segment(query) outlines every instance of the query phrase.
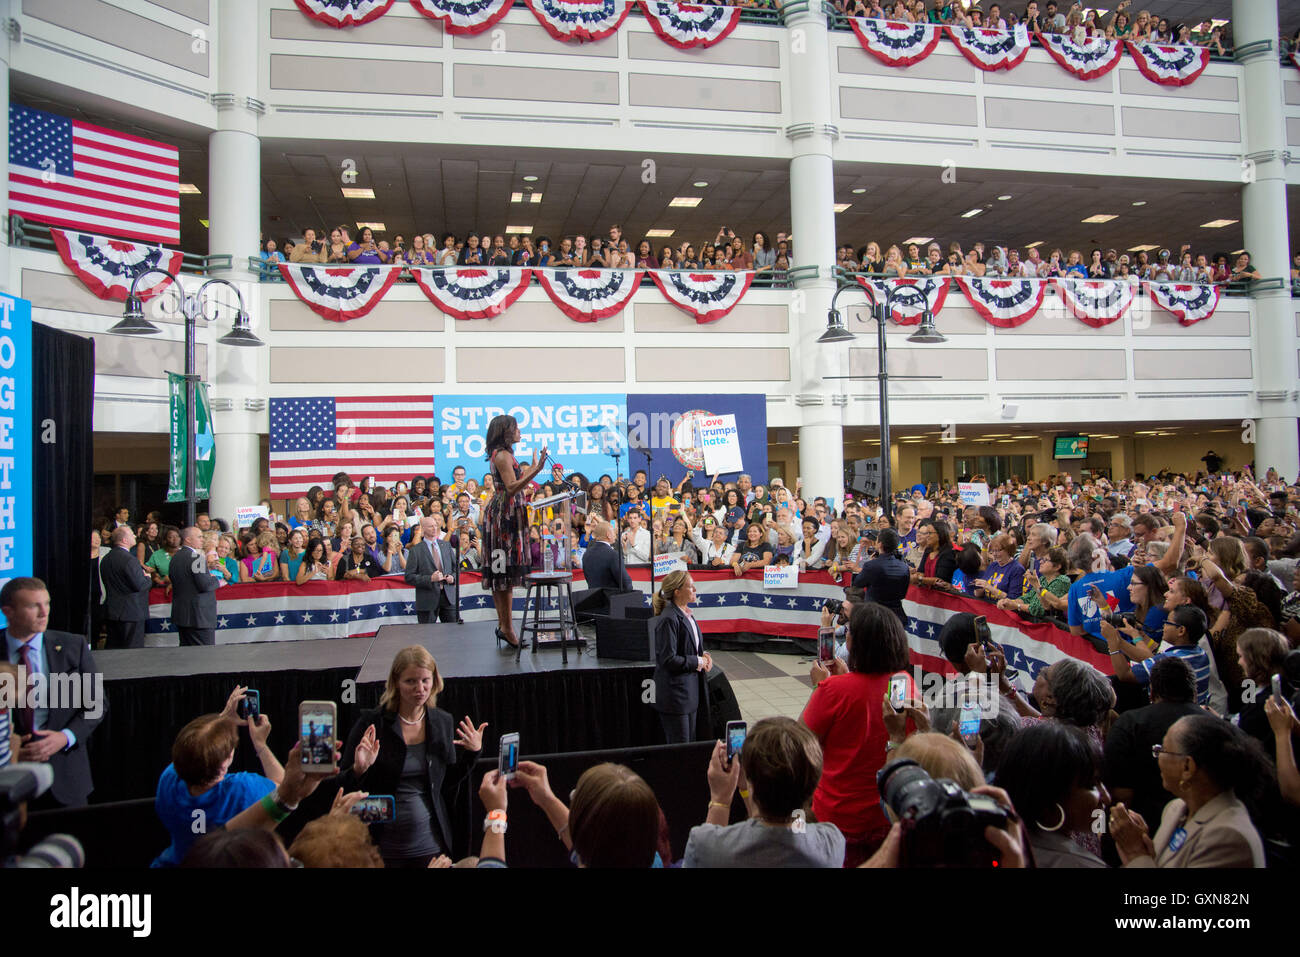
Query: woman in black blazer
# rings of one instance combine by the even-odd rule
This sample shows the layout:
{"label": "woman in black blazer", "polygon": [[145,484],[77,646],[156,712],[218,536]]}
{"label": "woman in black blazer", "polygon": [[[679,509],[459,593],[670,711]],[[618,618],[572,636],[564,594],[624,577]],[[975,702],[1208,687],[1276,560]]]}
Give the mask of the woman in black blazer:
{"label": "woman in black blazer", "polygon": [[654,672],[655,694],[653,706],[659,713],[668,743],[694,741],[699,707],[707,698],[703,688],[705,675],[712,667],[712,657],[703,650],[703,637],[688,607],[696,598],[695,584],[688,572],[679,570],[667,574],[653,600],[656,667]]}
{"label": "woman in black blazer", "polygon": [[913,574],[914,581],[933,587],[940,582],[950,584],[957,566],[956,553],[952,546],[950,529],[946,522],[928,518],[917,523],[917,546],[923,550],[919,567]]}
{"label": "woman in black blazer", "polygon": [[433,657],[421,645],[404,648],[395,656],[378,709],[364,713],[353,727],[342,752],[338,784],[347,791],[364,790],[373,795],[394,795],[397,813],[391,823],[372,825],[372,833],[387,867],[426,867],[435,856],[452,853],[452,831],[442,789],[456,786],[468,775],[480,752],[485,723],[476,727],[467,715],[453,733],[453,717],[436,707],[436,696],[444,686]]}

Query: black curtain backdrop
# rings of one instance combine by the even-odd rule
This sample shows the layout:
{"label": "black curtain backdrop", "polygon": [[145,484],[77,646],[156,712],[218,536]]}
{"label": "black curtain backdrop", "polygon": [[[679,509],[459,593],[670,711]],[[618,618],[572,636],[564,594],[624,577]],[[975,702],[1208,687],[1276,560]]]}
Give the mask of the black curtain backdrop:
{"label": "black curtain backdrop", "polygon": [[[304,700],[331,700],[339,703],[339,734],[344,739],[363,711],[377,706],[382,684],[355,685],[355,702],[342,700],[346,680],[356,677],[356,667],[336,669],[205,674],[106,681],[107,711],[88,746],[95,788],[90,799],[95,804],[151,797],[168,762],[175,735],[186,723],[202,714],[221,711],[232,688],[239,683],[259,690],[262,710],[272,723],[269,746],[283,760],[294,742],[298,703]],[[520,675],[449,678],[436,704],[458,721],[466,715],[490,724],[484,734],[484,757],[496,758],[500,734],[518,730],[530,754],[569,752],[652,745],[663,739],[656,713],[642,701],[643,682],[653,674],[649,665],[625,668]],[[231,770],[260,771],[260,764],[243,732]],[[470,795],[447,795],[452,814]]]}
{"label": "black curtain backdrop", "polygon": [[51,595],[50,629],[87,635],[90,604],[90,534],[92,530],[94,340],[33,322],[34,439],[33,470],[34,498],[34,575],[45,581]]}

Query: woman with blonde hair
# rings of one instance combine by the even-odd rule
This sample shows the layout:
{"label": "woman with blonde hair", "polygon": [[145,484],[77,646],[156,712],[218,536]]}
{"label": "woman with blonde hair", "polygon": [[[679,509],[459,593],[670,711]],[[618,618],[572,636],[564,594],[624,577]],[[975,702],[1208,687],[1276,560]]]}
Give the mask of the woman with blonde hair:
{"label": "woman with blonde hair", "polygon": [[393,822],[372,825],[372,832],[387,867],[425,868],[434,857],[452,849],[452,828],[442,789],[456,787],[469,773],[482,748],[482,735],[487,723],[476,726],[467,715],[453,731],[453,716],[436,707],[436,696],[445,687],[435,659],[424,647],[416,645],[401,649],[394,658],[378,707],[362,714],[350,732],[342,752],[338,784],[349,792],[356,790],[395,796],[396,812]]}
{"label": "woman with blonde hair", "polygon": [[704,650],[702,633],[689,607],[696,597],[695,585],[689,573],[680,569],[666,575],[652,602],[652,609],[657,619],[653,628],[656,665],[654,670],[655,694],[653,707],[658,711],[668,744],[694,740],[698,709],[706,699],[703,688],[705,675],[712,667],[712,657]]}

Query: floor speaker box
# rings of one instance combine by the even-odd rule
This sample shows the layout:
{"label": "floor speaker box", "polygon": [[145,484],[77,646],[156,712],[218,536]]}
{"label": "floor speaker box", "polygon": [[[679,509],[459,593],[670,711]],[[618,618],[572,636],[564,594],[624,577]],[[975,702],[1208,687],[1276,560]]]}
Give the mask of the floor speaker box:
{"label": "floor speaker box", "polygon": [[654,661],[654,653],[651,635],[651,621],[640,618],[619,618],[597,615],[593,617],[596,631],[596,653],[598,658],[608,658],[633,661]]}
{"label": "floor speaker box", "polygon": [[725,731],[725,726],[728,721],[737,721],[742,720],[741,712],[727,676],[720,667],[715,666],[706,676],[706,686],[713,737],[720,739]]}

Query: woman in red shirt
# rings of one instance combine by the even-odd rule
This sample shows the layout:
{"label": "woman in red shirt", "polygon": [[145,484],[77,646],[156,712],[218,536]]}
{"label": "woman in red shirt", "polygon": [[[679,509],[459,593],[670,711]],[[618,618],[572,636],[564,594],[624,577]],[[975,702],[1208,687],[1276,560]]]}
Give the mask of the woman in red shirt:
{"label": "woman in red shirt", "polygon": [[[870,856],[887,835],[890,825],[881,807],[875,776],[886,760],[889,736],[882,719],[882,704],[892,675],[907,672],[909,661],[907,639],[899,619],[884,606],[874,603],[855,604],[849,623],[846,664],[838,658],[832,662],[832,674],[819,664],[813,665],[814,690],[801,719],[819,739],[824,753],[823,773],[813,797],[812,810],[817,821],[834,823],[846,837],[845,867],[855,867]],[[906,700],[917,698],[914,681],[908,674]]]}

